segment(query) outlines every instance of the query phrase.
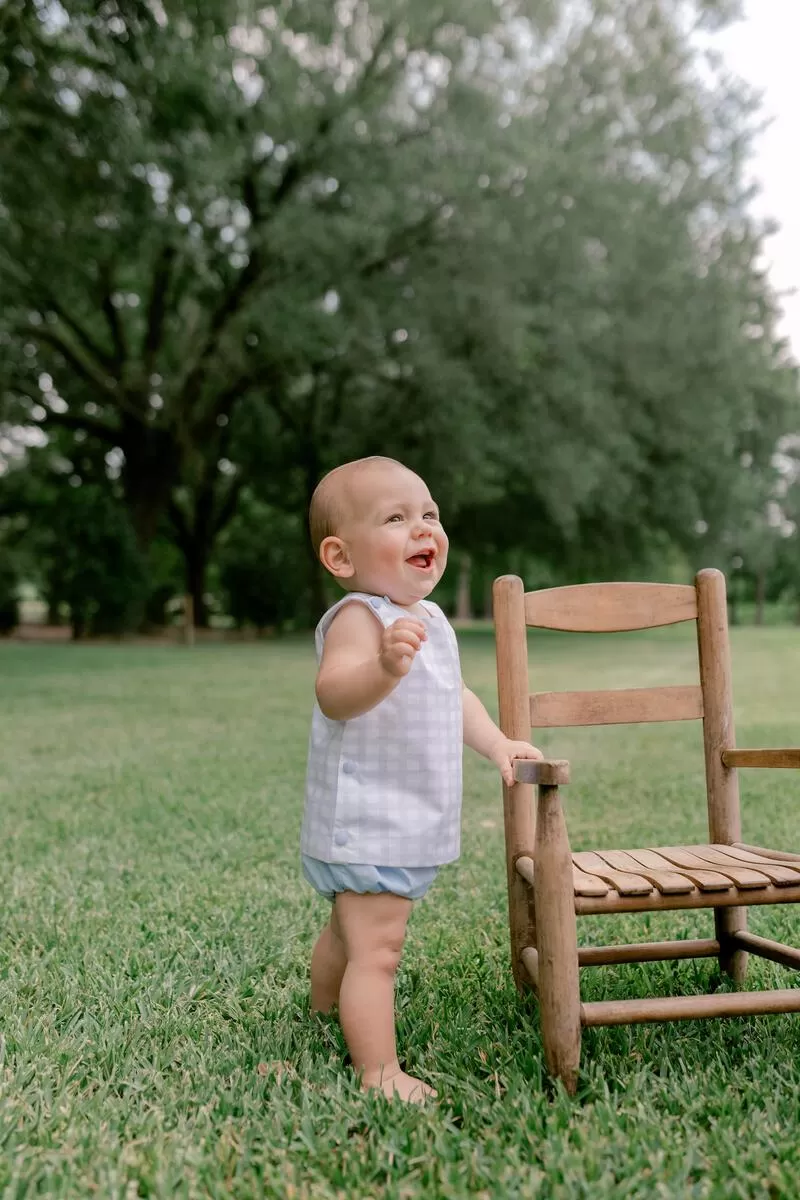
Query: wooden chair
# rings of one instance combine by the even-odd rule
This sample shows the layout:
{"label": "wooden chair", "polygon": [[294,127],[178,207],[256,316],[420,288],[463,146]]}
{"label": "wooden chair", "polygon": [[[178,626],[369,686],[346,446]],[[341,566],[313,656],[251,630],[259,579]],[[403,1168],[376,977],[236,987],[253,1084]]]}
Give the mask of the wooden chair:
{"label": "wooden chair", "polygon": [[[748,905],[800,902],[800,854],[752,846],[741,840],[737,767],[800,767],[800,749],[735,749],[725,579],[718,570],[702,570],[692,586],[627,583],[586,584],[525,593],[521,579],[504,575],[494,585],[500,724],[507,737],[529,740],[531,728],[699,719],[703,721],[709,836],[709,844],[571,852],[558,787],[569,782],[568,761],[515,761],[515,785],[503,788],[512,962],[517,986],[532,986],[538,997],[547,1068],[571,1093],[576,1087],[582,1026],[779,1012],[800,1011],[800,989],[581,1003],[578,969],[582,966],[717,956],[721,967],[738,985],[744,982],[748,952],[800,969],[800,951],[747,932]],[[529,693],[527,626],[579,632],[608,632],[643,629],[690,620],[697,621],[700,685],[605,691]],[[714,910],[715,938],[581,948],[577,945],[576,916],[708,907]],[[538,784],[535,817],[531,791]]]}

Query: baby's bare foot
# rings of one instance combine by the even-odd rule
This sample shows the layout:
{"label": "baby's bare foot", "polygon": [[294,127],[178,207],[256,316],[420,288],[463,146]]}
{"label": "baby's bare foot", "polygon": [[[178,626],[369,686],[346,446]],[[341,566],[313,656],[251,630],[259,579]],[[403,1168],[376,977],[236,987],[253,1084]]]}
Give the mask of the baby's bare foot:
{"label": "baby's bare foot", "polygon": [[374,1089],[380,1090],[390,1099],[397,1097],[403,1101],[420,1104],[437,1097],[437,1092],[432,1087],[421,1080],[399,1070],[391,1075],[384,1074],[381,1078],[372,1082],[362,1081],[362,1086],[365,1090]]}

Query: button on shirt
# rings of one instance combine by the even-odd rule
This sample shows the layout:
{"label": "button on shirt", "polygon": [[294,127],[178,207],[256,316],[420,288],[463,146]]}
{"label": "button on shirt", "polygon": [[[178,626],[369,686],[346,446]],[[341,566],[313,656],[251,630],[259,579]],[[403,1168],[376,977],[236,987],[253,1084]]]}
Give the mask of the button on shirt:
{"label": "button on shirt", "polygon": [[[456,636],[440,607],[426,600],[420,604],[427,635],[408,672],[388,696],[368,712],[346,721],[330,720],[314,705],[309,748],[305,810],[301,840],[301,852],[323,861],[388,866],[437,866],[457,859],[460,848],[461,779],[463,734],[461,673]],[[316,630],[317,661],[321,659],[325,636],[336,613],[345,603],[365,603],[385,628],[410,613],[385,598],[352,592],[324,615]]]}

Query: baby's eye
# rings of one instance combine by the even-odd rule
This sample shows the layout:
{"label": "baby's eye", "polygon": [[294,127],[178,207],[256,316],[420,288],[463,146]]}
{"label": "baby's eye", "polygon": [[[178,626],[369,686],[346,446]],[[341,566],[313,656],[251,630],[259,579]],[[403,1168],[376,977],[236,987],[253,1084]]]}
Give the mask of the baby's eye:
{"label": "baby's eye", "polygon": [[439,521],[439,516],[438,512],[433,511],[429,511],[424,514],[424,519],[428,520],[429,519],[435,521]]}
{"label": "baby's eye", "polygon": [[403,520],[403,515],[399,513],[395,513],[388,517],[386,523],[401,521]]}

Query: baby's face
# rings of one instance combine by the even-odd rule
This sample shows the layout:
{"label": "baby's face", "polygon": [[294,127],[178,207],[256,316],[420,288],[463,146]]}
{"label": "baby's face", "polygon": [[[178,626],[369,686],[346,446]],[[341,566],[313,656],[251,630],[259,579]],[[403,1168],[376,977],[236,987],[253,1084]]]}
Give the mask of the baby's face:
{"label": "baby's face", "polygon": [[405,467],[381,464],[363,472],[354,479],[348,489],[348,513],[338,533],[347,548],[352,573],[347,580],[348,588],[387,596],[398,605],[410,606],[429,595],[442,576],[447,562],[448,540],[440,522],[438,509],[424,481]]}

